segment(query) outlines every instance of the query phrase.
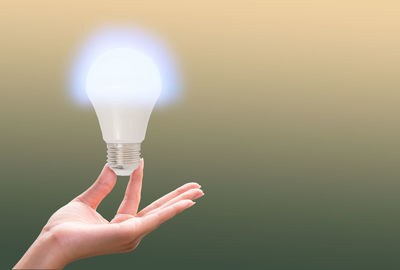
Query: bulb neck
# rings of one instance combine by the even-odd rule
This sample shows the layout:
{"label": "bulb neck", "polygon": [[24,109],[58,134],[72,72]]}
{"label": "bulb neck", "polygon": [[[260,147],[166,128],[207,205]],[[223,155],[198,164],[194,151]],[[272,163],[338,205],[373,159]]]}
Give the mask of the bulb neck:
{"label": "bulb neck", "polygon": [[141,152],[141,143],[107,143],[107,162],[109,167],[119,176],[127,176],[131,175],[134,170],[138,168],[140,164]]}

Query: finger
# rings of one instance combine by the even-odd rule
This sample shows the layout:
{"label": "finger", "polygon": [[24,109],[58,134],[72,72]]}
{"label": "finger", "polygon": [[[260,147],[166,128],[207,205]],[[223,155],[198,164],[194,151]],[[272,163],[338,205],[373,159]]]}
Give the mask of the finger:
{"label": "finger", "polygon": [[188,190],[193,189],[197,189],[201,187],[199,184],[195,183],[188,183],[184,185],[171,192],[159,199],[149,205],[138,213],[138,216],[143,216],[150,212],[151,211],[161,206],[172,199],[187,191]]}
{"label": "finger", "polygon": [[190,200],[182,200],[178,202],[162,209],[152,214],[146,215],[146,216],[142,218],[142,223],[141,221],[140,229],[144,234],[145,235],[149,233],[154,230],[163,223],[188,208],[194,205],[196,203]]}
{"label": "finger", "polygon": [[76,200],[84,203],[88,205],[94,209],[96,209],[105,196],[111,191],[114,186],[116,182],[116,176],[114,172],[106,165],[103,169],[96,181],[84,192],[75,199]]}
{"label": "finger", "polygon": [[158,208],[155,209],[147,213],[147,215],[154,213],[161,210],[182,200],[194,200],[204,196],[204,192],[200,189],[191,189],[181,194],[167,202]]}
{"label": "finger", "polygon": [[137,212],[141,197],[141,193],[143,173],[143,168],[144,164],[143,159],[142,160],[141,158],[139,167],[131,174],[129,183],[128,183],[125,194],[124,198],[117,212],[117,214],[126,214],[135,215]]}

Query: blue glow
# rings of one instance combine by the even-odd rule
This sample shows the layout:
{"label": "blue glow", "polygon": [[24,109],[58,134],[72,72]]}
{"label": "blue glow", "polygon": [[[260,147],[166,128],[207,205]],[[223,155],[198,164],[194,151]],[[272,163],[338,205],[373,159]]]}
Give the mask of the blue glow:
{"label": "blue glow", "polygon": [[74,101],[80,105],[86,106],[91,104],[86,93],[86,83],[89,72],[92,65],[100,56],[109,51],[119,48],[125,48],[140,52],[149,57],[157,67],[161,78],[162,89],[157,105],[165,105],[177,100],[180,93],[179,80],[176,64],[170,52],[162,41],[152,35],[138,29],[134,29],[126,27],[110,27],[101,30],[92,35],[82,46],[74,60],[70,75],[70,92]]}

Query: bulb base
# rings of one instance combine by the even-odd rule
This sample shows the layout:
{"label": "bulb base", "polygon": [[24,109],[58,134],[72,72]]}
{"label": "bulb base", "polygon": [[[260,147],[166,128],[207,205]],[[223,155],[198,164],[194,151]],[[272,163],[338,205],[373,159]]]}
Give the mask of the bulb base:
{"label": "bulb base", "polygon": [[107,162],[109,167],[119,176],[127,176],[131,175],[134,170],[138,168],[140,164],[141,154],[141,143],[107,143]]}

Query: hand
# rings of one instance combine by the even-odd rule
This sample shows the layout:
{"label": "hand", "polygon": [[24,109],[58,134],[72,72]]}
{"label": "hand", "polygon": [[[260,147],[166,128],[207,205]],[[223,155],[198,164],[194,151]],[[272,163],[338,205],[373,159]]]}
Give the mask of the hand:
{"label": "hand", "polygon": [[109,167],[105,166],[95,183],[80,195],[54,213],[36,240],[17,264],[14,269],[33,268],[62,268],[70,262],[80,259],[99,255],[132,251],[136,248],[144,236],[155,230],[158,226],[194,204],[193,200],[205,195],[197,183],[189,183],[182,186],[154,202],[137,213],[140,200],[143,172],[143,159],[139,167],[132,174],[126,190],[125,196],[114,218],[109,222],[98,213],[96,209],[105,196],[111,191],[116,182],[116,175]]}

